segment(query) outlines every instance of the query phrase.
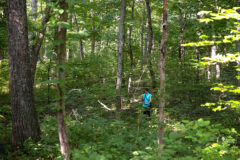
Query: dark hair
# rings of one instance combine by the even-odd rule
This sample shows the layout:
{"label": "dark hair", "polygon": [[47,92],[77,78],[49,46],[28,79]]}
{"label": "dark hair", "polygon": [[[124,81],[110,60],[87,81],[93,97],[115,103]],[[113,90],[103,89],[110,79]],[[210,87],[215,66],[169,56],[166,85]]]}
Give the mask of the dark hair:
{"label": "dark hair", "polygon": [[149,92],[149,88],[146,88],[145,91]]}

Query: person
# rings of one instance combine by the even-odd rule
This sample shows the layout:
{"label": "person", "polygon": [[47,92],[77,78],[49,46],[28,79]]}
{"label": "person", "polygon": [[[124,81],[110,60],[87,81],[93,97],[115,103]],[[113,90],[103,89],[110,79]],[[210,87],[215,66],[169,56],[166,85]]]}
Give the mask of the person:
{"label": "person", "polygon": [[145,93],[142,95],[143,105],[144,112],[142,113],[148,115],[150,118],[150,112],[152,99],[152,95],[149,93],[149,89],[147,87],[145,90]]}

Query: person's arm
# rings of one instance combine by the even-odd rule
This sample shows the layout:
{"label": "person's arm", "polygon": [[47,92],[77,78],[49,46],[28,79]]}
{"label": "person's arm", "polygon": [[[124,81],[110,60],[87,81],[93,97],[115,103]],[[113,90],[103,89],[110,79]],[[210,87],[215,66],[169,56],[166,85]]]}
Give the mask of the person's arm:
{"label": "person's arm", "polygon": [[146,104],[150,104],[152,100],[151,96],[150,99],[148,103],[144,103]]}

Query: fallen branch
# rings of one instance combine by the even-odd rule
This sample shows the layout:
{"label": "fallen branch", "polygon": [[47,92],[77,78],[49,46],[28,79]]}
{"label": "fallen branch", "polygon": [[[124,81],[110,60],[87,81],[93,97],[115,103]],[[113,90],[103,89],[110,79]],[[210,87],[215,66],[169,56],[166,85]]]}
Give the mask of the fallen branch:
{"label": "fallen branch", "polygon": [[76,110],[72,109],[72,112],[75,117],[76,120],[79,121],[78,117],[77,108]]}
{"label": "fallen branch", "polygon": [[99,100],[98,99],[99,104],[100,104],[106,109],[109,111],[111,111],[113,110],[109,108]]}

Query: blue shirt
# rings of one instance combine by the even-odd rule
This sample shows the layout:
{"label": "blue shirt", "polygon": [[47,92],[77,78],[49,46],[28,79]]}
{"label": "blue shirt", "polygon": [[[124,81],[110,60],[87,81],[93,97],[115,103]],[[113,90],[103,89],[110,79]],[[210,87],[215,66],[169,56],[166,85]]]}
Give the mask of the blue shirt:
{"label": "blue shirt", "polygon": [[150,103],[150,98],[153,96],[149,93],[148,94],[144,94],[142,95],[143,101],[143,103],[149,103],[149,104],[143,104],[143,107],[149,107],[150,105],[150,104],[149,101]]}

